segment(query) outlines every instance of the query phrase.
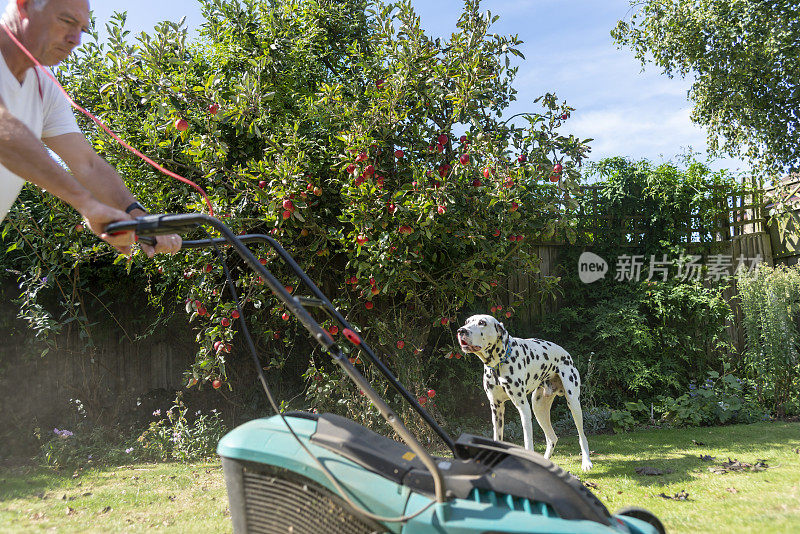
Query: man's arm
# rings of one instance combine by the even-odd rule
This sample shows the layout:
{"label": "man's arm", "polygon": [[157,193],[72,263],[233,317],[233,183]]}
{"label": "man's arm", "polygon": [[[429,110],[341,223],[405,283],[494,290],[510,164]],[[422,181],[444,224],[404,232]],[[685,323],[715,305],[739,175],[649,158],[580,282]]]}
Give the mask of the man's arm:
{"label": "man's arm", "polygon": [[[81,133],[70,133],[43,139],[47,146],[57,154],[67,165],[73,173],[74,177],[99,200],[108,205],[120,209],[125,209],[137,200],[128,189],[121,177],[106,161],[97,154]],[[140,245],[150,258],[156,252],[174,253],[179,250],[182,242],[179,236],[172,234],[158,237],[155,249],[145,244]],[[145,215],[143,211],[135,209],[130,214],[136,216]]]}
{"label": "man's arm", "polygon": [[111,222],[131,219],[125,212],[104,204],[94,197],[91,192],[52,159],[39,139],[6,108],[4,101],[0,97],[0,163],[10,171],[55,195],[71,205],[85,218],[90,229],[97,235],[122,252],[127,253],[133,240],[133,234],[129,232],[116,236],[110,236],[104,233],[105,226]]}

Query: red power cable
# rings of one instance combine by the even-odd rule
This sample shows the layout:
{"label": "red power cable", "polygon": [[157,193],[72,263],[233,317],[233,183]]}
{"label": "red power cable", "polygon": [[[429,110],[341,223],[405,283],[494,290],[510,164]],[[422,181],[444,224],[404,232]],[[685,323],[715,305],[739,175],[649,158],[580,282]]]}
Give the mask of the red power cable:
{"label": "red power cable", "polygon": [[88,117],[122,146],[135,155],[146,162],[158,171],[193,187],[202,195],[209,209],[209,215],[214,216],[213,207],[207,195],[203,189],[192,181],[164,168],[121,139],[100,120],[75,102],[65,90],[51,72],[42,65],[25,47],[13,34],[5,24],[0,24],[5,32],[20,49],[36,66],[41,67],[41,71],[53,81],[73,107]]}

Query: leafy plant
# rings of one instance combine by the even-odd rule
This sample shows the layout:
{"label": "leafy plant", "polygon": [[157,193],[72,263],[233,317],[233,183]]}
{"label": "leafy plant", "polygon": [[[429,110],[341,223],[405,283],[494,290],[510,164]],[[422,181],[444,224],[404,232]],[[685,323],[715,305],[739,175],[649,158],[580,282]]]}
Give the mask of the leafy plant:
{"label": "leafy plant", "polygon": [[759,398],[780,416],[800,412],[800,358],[798,354],[798,343],[800,339],[796,322],[800,309],[800,268],[780,266],[773,268],[762,264],[757,270],[742,274],[737,280],[741,300],[747,344],[744,358],[748,374],[756,384]]}
{"label": "leafy plant", "polygon": [[139,458],[164,461],[168,460],[193,461],[209,458],[215,456],[217,444],[225,432],[220,412],[214,409],[208,414],[197,411],[192,418],[188,417],[188,408],[182,400],[180,393],[171,408],[166,412],[165,417],[161,417],[160,410],[154,413],[159,419],[150,423],[149,427],[136,439],[137,444],[130,450]]}
{"label": "leafy plant", "polygon": [[715,371],[710,371],[706,380],[699,387],[691,382],[688,392],[676,398],[666,397],[659,397],[658,411],[662,414],[662,420],[673,426],[705,426],[735,423],[751,423],[769,416],[758,403],[748,383],[727,372],[721,375]]}

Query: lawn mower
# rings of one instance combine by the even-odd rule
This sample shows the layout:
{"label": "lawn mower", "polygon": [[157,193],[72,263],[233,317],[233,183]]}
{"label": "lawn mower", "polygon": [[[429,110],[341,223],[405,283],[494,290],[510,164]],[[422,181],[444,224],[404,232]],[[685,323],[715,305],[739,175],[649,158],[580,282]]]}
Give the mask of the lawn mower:
{"label": "lawn mower", "polygon": [[[339,415],[280,411],[270,391],[246,324],[242,320],[241,331],[255,362],[261,384],[276,415],[251,421],[231,430],[218,444],[235,533],[351,534],[389,532],[406,534],[441,533],[618,533],[651,534],[665,532],[656,516],[644,509],[624,509],[613,515],[583,483],[539,454],[511,444],[464,433],[454,441],[410,393],[274,238],[262,234],[236,235],[217,218],[201,214],[153,215],[109,225],[107,232],[134,231],[140,240],[152,243],[159,234],[205,232],[203,239],[183,241],[183,249],[210,247],[216,251],[241,318],[245,318],[233,281],[220,249],[230,245],[271,290],[374,405],[402,442],[383,436]],[[450,450],[450,456],[432,456],[355,367],[329,333],[312,317],[307,308],[319,308],[340,327],[345,338],[376,368]],[[281,260],[298,276],[307,295],[293,297],[246,246],[253,243],[270,246]],[[208,227],[218,232],[221,237],[210,237]]]}

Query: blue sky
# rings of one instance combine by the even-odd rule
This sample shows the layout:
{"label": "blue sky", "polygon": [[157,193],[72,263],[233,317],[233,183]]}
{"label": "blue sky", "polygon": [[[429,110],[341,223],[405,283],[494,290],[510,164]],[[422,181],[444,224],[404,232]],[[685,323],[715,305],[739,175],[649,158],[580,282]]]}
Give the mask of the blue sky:
{"label": "blue sky", "polygon": [[[655,162],[671,159],[691,148],[705,158],[706,132],[689,121],[691,106],[687,99],[690,80],[669,79],[653,67],[642,68],[629,50],[615,48],[609,33],[619,19],[629,17],[629,0],[484,0],[481,8],[501,17],[493,27],[496,34],[517,34],[524,43],[521,49],[527,60],[520,62],[515,85],[520,93],[508,114],[539,110],[532,100],[546,92],[554,92],[576,109],[563,130],[583,138],[592,138],[592,160],[618,155],[636,159],[645,158]],[[151,30],[157,21],[186,19],[189,28],[195,28],[203,22],[197,0],[139,0],[133,8],[130,2],[119,0],[96,0],[92,5],[98,26],[102,27],[114,11],[128,11],[128,28],[135,33]],[[464,3],[458,0],[415,0],[414,5],[427,32],[432,36],[446,38],[453,30]],[[745,166],[738,160],[724,159],[711,164],[714,169],[724,168],[735,170]]]}

